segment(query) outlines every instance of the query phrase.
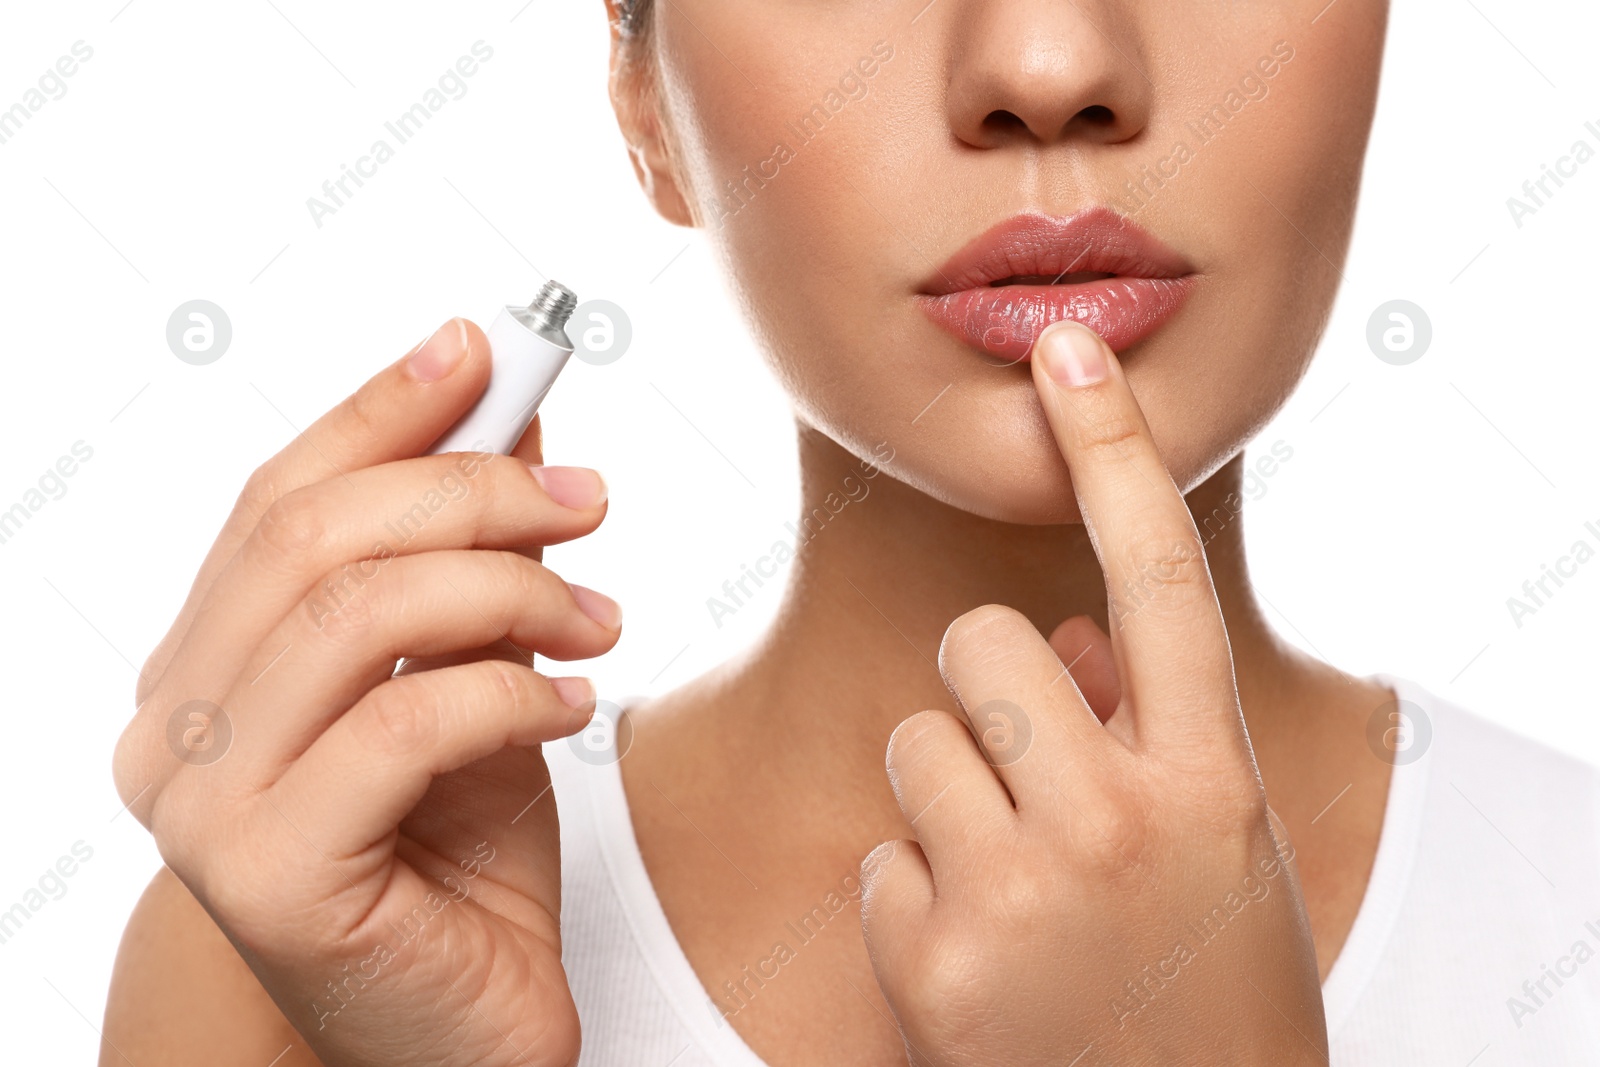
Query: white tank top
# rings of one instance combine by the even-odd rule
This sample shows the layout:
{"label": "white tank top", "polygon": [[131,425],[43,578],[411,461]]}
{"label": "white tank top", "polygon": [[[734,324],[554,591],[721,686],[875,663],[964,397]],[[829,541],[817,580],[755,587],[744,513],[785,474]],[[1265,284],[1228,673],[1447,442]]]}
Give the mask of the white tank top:
{"label": "white tank top", "polygon": [[[1405,721],[1375,721],[1374,733],[1403,729],[1375,862],[1356,920],[1323,989],[1334,1067],[1474,1067],[1600,1065],[1600,771],[1467,713],[1402,678],[1377,677],[1396,692]],[[766,1067],[717,1009],[678,944],[641,861],[614,752],[590,747],[599,731],[545,745],[561,825],[563,959],[583,1026],[580,1067]]]}

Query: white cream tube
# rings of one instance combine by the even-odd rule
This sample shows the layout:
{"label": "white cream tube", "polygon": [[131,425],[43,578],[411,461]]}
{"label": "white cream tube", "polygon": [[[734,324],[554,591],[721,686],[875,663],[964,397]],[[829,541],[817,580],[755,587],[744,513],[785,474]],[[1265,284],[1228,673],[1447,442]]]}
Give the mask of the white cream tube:
{"label": "white cream tube", "polygon": [[575,293],[556,282],[548,281],[527,308],[505,306],[487,331],[492,355],[491,375],[486,389],[474,406],[430,449],[430,454],[457,451],[509,453],[525,430],[571,354],[574,346],[563,330],[578,302]]}

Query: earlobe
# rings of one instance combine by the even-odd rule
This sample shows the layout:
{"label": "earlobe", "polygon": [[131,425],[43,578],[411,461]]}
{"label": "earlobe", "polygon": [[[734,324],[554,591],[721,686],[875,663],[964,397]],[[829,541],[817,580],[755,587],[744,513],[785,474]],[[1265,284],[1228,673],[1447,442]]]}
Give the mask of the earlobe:
{"label": "earlobe", "polygon": [[676,163],[662,124],[652,62],[642,41],[623,39],[618,31],[616,0],[607,0],[613,18],[612,58],[609,87],[612,105],[640,186],[659,214],[673,224],[689,227],[696,225],[694,215],[681,191]]}
{"label": "earlobe", "polygon": [[688,227],[697,225],[694,217],[681,193],[671,165],[671,158],[657,139],[645,143],[629,140],[628,153],[641,187],[659,214],[673,224]]}

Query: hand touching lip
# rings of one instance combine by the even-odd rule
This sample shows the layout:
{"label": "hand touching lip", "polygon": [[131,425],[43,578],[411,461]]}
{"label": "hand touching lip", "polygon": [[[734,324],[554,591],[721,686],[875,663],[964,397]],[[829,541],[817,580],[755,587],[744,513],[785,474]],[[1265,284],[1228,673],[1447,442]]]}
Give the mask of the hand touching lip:
{"label": "hand touching lip", "polygon": [[1098,205],[1066,218],[1036,213],[1013,216],[971,241],[921,284],[917,300],[931,320],[959,339],[1007,362],[1028,361],[1033,344],[1046,325],[1064,319],[1075,320],[1097,331],[1115,351],[1121,351],[1154,332],[1180,308],[1192,286],[1195,271],[1186,259],[1128,218]]}
{"label": "hand touching lip", "polygon": [[[924,711],[903,721],[889,741],[886,769],[914,839],[879,847],[864,865],[863,924],[876,975],[905,1038],[909,1061],[922,1067],[998,1064],[1031,1067],[1077,1062],[1282,1067],[1327,1063],[1327,1039],[1314,945],[1283,831],[1273,822],[1240,709],[1229,642],[1198,530],[1165,467],[1114,353],[1087,328],[1063,322],[1041,335],[1031,373],[1103,568],[1110,602],[1111,635],[1089,634],[1096,657],[1114,666],[1117,682],[1080,676],[1022,614],[998,604],[977,608],[952,622],[940,648],[939,667],[962,712]],[[1191,930],[1240,887],[1265,886],[1246,913],[1214,942],[1199,942]],[[999,704],[1029,727],[1025,752],[1006,751],[976,724]],[[1162,974],[1157,1005],[1148,1012],[1126,1006],[1134,977],[1148,972],[1150,960],[1179,960],[1183,970]],[[1152,571],[1164,579],[1136,611],[1117,611],[1117,592]]]}

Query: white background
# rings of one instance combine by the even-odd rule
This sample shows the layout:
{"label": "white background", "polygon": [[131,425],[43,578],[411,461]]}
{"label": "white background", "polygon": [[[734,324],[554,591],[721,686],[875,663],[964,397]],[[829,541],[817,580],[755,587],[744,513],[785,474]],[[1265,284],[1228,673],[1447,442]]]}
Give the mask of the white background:
{"label": "white background", "polygon": [[[571,364],[545,411],[548,460],[597,466],[612,484],[612,511],[600,534],[546,557],[568,577],[618,596],[629,614],[625,639],[594,671],[610,696],[679,684],[751,638],[777,600],[775,587],[716,629],[704,601],[779,536],[797,501],[787,403],[764,370],[699,237],[656,220],[637,191],[605,98],[606,36],[600,0],[361,4],[111,0],[96,3],[8,5],[0,20],[0,108],[9,107],[79,39],[95,54],[0,152],[0,284],[6,337],[0,361],[0,511],[15,503],[80,439],[94,455],[0,552],[5,699],[0,911],[15,903],[79,840],[94,854],[0,951],[0,1001],[7,1060],[91,1063],[113,955],[128,911],[160,861],[142,827],[120,810],[109,772],[111,748],[131,710],[136,669],[175,614],[194,571],[249,470],[369,375],[455,313],[486,323],[501,303],[526,300],[545,273],[631,312],[635,346],[611,367]],[[1600,124],[1600,8],[1467,0],[1397,4],[1348,278],[1317,361],[1294,400],[1257,443],[1294,449],[1248,517],[1255,580],[1287,637],[1352,671],[1395,671],[1546,743],[1600,760],[1594,684],[1600,560],[1591,563],[1518,629],[1505,601],[1599,522],[1594,239],[1600,217],[1600,159],[1590,163],[1519,230],[1505,200]],[[481,38],[495,57],[320,230],[304,205]],[[200,368],[177,361],[164,340],[168,315],[194,297],[218,302],[231,318],[235,339],[220,361]],[[1368,314],[1395,297],[1415,301],[1432,317],[1432,349],[1409,367],[1380,363],[1364,342]]]}

